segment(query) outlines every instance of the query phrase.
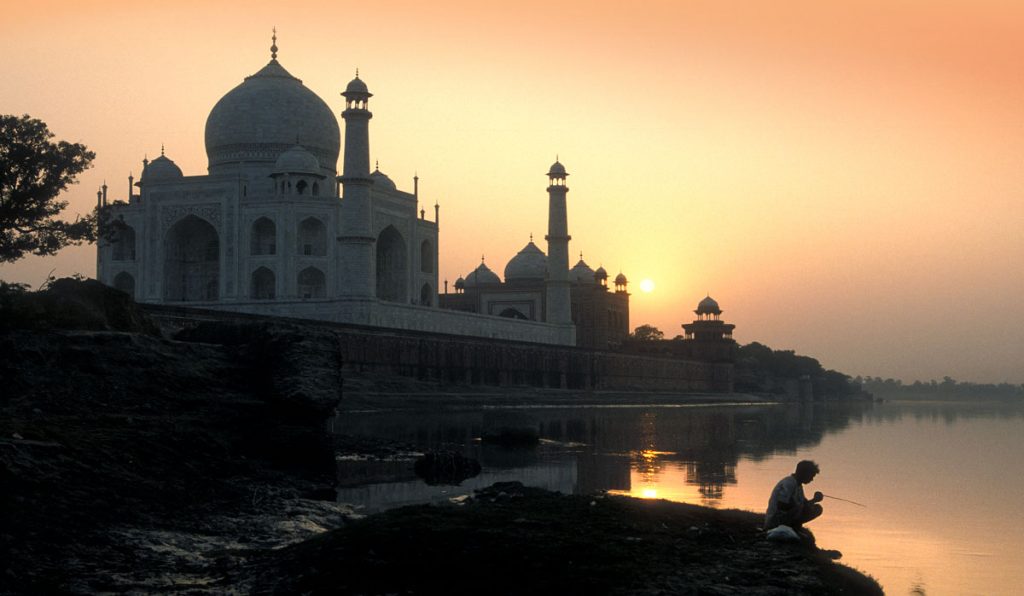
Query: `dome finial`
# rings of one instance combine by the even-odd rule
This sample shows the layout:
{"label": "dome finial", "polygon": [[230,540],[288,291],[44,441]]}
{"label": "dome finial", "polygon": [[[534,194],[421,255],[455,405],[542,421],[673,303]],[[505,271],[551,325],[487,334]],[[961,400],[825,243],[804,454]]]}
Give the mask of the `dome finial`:
{"label": "dome finial", "polygon": [[165,155],[165,150],[163,142],[161,145],[161,157],[164,157]]}
{"label": "dome finial", "polygon": [[530,233],[529,237],[530,239],[531,244],[533,241],[533,235],[534,234]]}
{"label": "dome finial", "polygon": [[355,78],[358,79],[359,77],[359,71],[358,66],[355,71]]}
{"label": "dome finial", "polygon": [[375,170],[378,171],[379,171],[379,160],[375,160]]}
{"label": "dome finial", "polygon": [[272,41],[271,52],[272,60],[276,60],[278,48],[276,45],[276,25],[272,30]]}

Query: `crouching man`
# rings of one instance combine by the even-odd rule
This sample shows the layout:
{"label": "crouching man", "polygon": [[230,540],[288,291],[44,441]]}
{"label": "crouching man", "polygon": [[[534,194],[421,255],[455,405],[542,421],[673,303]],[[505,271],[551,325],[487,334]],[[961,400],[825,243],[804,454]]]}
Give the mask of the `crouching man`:
{"label": "crouching man", "polygon": [[802,485],[810,483],[819,472],[819,467],[814,461],[804,460],[798,463],[794,473],[780,480],[772,491],[766,513],[765,530],[770,530],[781,525],[786,525],[798,531],[803,525],[819,517],[823,512],[823,507],[817,503],[823,500],[824,495],[820,492],[816,492],[811,500],[807,500],[804,494]]}

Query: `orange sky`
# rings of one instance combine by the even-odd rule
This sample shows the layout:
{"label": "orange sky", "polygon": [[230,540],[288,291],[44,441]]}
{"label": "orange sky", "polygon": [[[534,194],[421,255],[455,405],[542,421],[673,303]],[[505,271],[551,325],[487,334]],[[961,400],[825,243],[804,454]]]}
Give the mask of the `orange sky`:
{"label": "orange sky", "polygon": [[[570,251],[615,274],[621,269],[633,283],[631,326],[649,322],[674,336],[707,291],[720,302],[739,342],[757,341],[817,357],[825,366],[856,374],[928,379],[949,375],[962,380],[1024,382],[1024,274],[1024,175],[1024,6],[1015,1],[723,2],[719,0],[625,3],[596,7],[584,2],[434,3],[184,2],[34,2],[6,8],[0,36],[0,111],[42,118],[59,138],[86,143],[98,156],[69,194],[73,211],[86,212],[104,178],[121,199],[131,170],[138,176],[143,155],[157,156],[161,143],[187,174],[205,174],[203,126],[216,100],[269,60],[269,30],[277,25],[280,62],[340,113],[340,92],[357,67],[374,94],[370,158],[407,190],[417,171],[423,200],[441,202],[441,275],[451,280],[474,268],[482,254],[498,273],[532,233],[542,238],[546,224],[546,170],[557,153],[569,171]],[[48,274],[94,273],[94,249],[84,247],[0,267],[0,278],[37,284]],[[652,294],[640,293],[637,282],[648,277],[658,285]]]}

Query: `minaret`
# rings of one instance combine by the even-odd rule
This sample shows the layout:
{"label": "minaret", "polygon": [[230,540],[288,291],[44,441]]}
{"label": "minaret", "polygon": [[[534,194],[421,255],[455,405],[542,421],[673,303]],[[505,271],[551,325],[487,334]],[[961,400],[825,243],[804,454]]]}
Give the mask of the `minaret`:
{"label": "minaret", "polygon": [[548,172],[549,180],[549,216],[548,233],[545,238],[548,242],[548,272],[546,282],[546,322],[553,324],[568,325],[572,324],[570,302],[570,283],[568,277],[568,243],[571,238],[568,234],[567,223],[566,195],[568,190],[566,183],[566,168],[556,160]]}
{"label": "minaret", "polygon": [[343,173],[338,179],[342,187],[341,229],[339,239],[339,294],[346,297],[372,299],[375,295],[375,264],[373,260],[373,244],[375,240],[371,231],[371,204],[370,191],[373,183],[370,177],[368,124],[373,115],[368,109],[368,100],[372,95],[363,81],[359,78],[357,70],[356,77],[349,83],[342,94],[345,98],[346,108],[342,115],[345,122],[345,139]]}

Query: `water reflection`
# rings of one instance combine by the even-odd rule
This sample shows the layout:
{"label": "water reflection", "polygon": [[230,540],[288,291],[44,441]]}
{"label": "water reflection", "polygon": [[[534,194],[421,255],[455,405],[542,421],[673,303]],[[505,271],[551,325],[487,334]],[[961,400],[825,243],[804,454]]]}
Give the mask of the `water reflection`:
{"label": "water reflection", "polygon": [[[795,406],[556,408],[430,412],[372,412],[343,414],[336,425],[341,433],[405,442],[417,451],[452,450],[480,461],[481,473],[457,486],[429,486],[413,474],[413,456],[386,461],[344,460],[338,462],[339,499],[375,511],[408,504],[443,501],[501,481],[516,481],[565,493],[610,492],[763,512],[771,487],[802,458],[817,459],[823,472],[811,488],[868,505],[864,508],[828,500],[824,517],[813,524],[820,543],[844,551],[844,561],[878,577],[888,593],[1012,594],[1024,581],[1024,501],[1016,496],[1024,492],[1024,408],[1020,404],[921,402],[851,405],[819,404]],[[542,438],[534,449],[510,449],[481,443],[475,439],[495,428],[530,428]]]}
{"label": "water reflection", "polygon": [[[741,458],[760,459],[818,443],[826,432],[838,430],[865,417],[865,408],[813,406],[796,407],[760,406],[682,408],[674,407],[524,409],[433,412],[379,412],[343,415],[336,428],[343,433],[406,442],[421,451],[442,450],[457,451],[482,463],[481,475],[462,485],[468,489],[513,477],[525,483],[567,493],[584,493],[603,490],[658,497],[662,476],[669,470],[694,490],[690,497],[712,506],[723,497],[725,487],[737,484],[736,465]],[[339,461],[339,483],[344,489],[375,484],[395,484],[391,489],[402,494],[400,498],[383,497],[389,488],[376,487],[373,498],[359,501],[373,511],[400,503],[436,500],[452,493],[468,492],[449,488],[441,494],[436,488],[418,487],[408,459],[389,462]],[[511,449],[481,443],[476,439],[493,428],[535,428],[542,443],[533,449]]]}

